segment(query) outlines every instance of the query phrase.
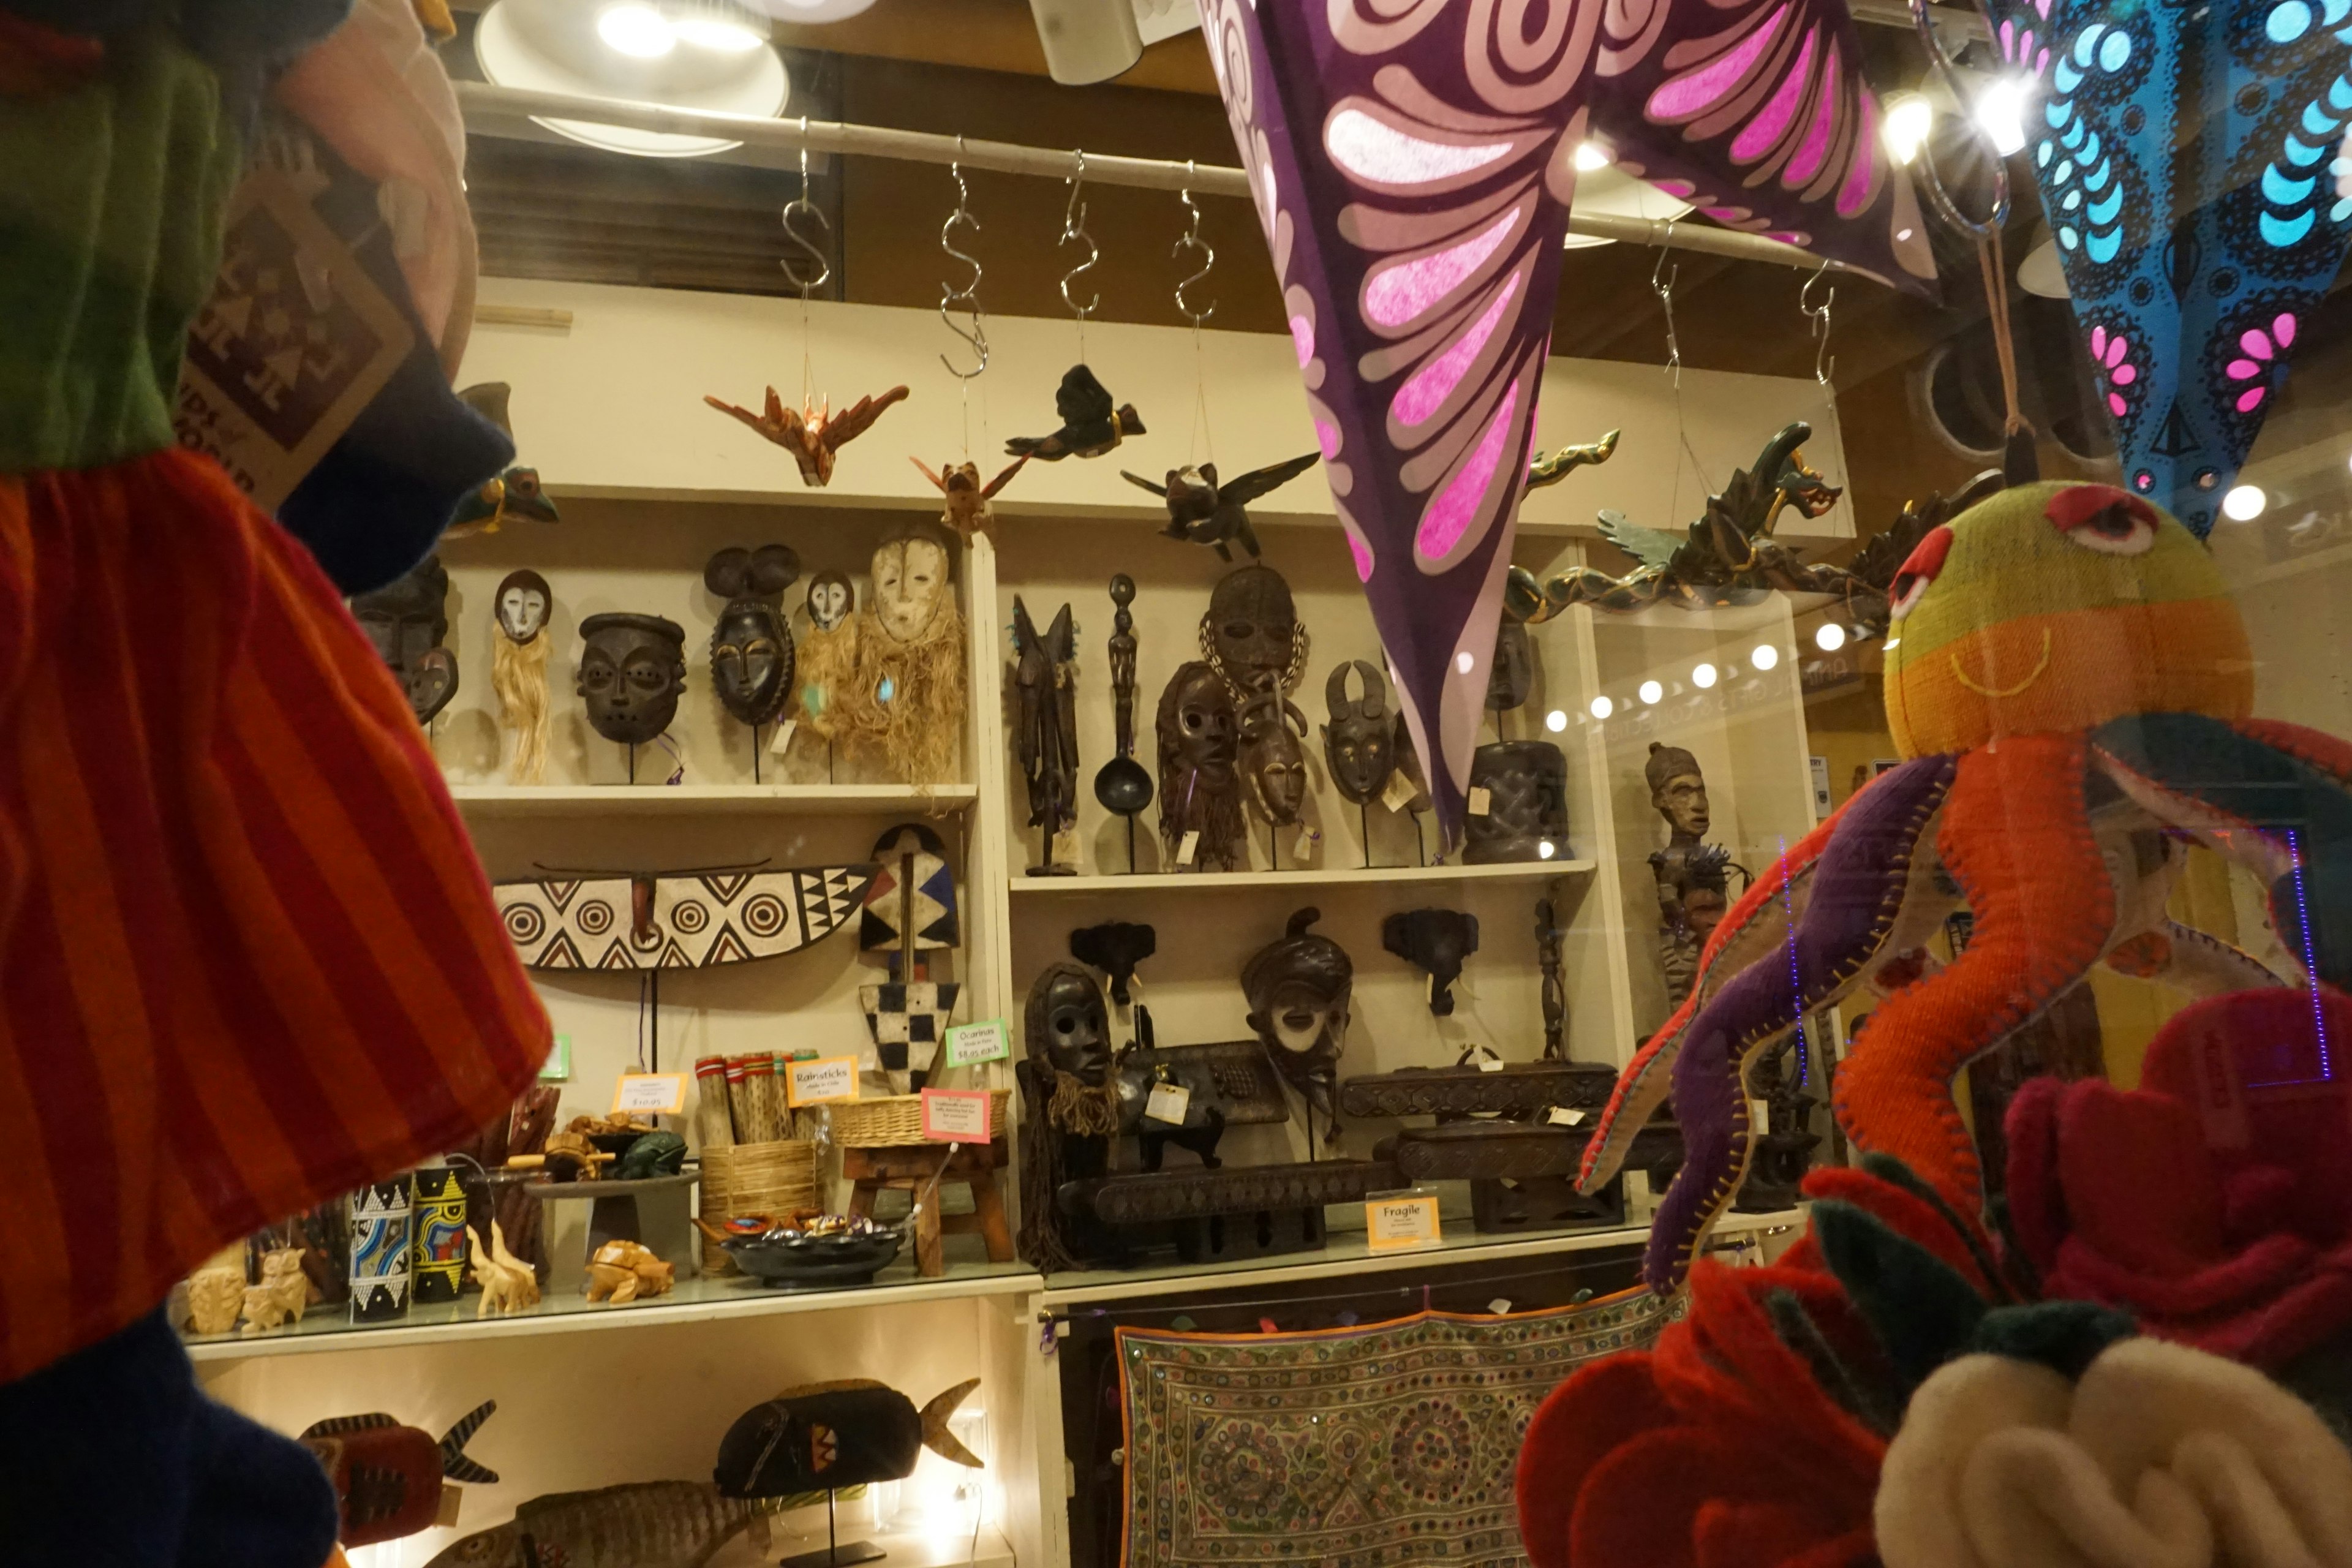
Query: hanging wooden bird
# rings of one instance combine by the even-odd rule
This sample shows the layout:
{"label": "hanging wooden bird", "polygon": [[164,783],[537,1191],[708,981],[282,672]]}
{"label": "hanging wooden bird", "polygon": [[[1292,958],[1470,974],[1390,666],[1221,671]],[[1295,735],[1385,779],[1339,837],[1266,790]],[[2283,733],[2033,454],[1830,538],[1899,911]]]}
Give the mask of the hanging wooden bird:
{"label": "hanging wooden bird", "polygon": [[1231,545],[1237,543],[1255,560],[1261,550],[1245,511],[1246,505],[1300,475],[1318,460],[1320,453],[1311,453],[1247,472],[1221,483],[1213,463],[1169,470],[1164,486],[1123,470],[1124,479],[1164,498],[1170,516],[1165,536],[1213,546],[1222,560],[1232,561]]}
{"label": "hanging wooden bird", "polygon": [[1024,466],[1029,458],[1024,454],[1005,468],[983,487],[977,464],[969,460],[959,465],[948,464],[940,471],[933,471],[919,458],[910,456],[909,461],[944,495],[946,503],[941,519],[967,545],[976,533],[991,535],[992,514],[989,503]]}
{"label": "hanging wooden bird", "polygon": [[773,386],[767,387],[764,414],[757,414],[707,394],[705,404],[735,418],[793,455],[805,485],[825,487],[833,476],[838,449],[871,427],[886,409],[910,395],[908,387],[899,384],[877,396],[863,397],[835,416],[829,413],[829,395],[796,410],[783,404]]}
{"label": "hanging wooden bird", "polygon": [[1146,434],[1145,427],[1132,404],[1113,405],[1112,395],[1083,362],[1066,372],[1055,395],[1056,413],[1064,423],[1052,434],[1040,437],[1014,437],[1005,442],[1007,454],[1052,462],[1068,457],[1095,458],[1112,450],[1127,437]]}
{"label": "hanging wooden bird", "polygon": [[[443,534],[444,539],[459,539],[497,531],[505,521],[520,520],[551,523],[561,521],[556,506],[541,489],[536,468],[516,464],[488,480],[458,505]],[[512,438],[509,413],[510,384],[499,382],[480,384],[461,390],[457,395],[470,407]]]}

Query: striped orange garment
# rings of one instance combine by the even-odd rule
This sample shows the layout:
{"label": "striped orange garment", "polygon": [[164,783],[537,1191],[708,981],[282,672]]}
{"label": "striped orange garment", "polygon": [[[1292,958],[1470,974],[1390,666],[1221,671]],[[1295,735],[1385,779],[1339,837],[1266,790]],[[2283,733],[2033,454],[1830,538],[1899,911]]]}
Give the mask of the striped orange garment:
{"label": "striped orange garment", "polygon": [[196,1261],[256,1227],[446,1150],[500,1115],[546,1058],[550,1026],[497,917],[484,876],[405,700],[310,556],[203,459],[173,450],[100,469],[0,478],[0,1100],[18,1129],[0,1165],[0,1384],[108,1335],[154,1307]]}

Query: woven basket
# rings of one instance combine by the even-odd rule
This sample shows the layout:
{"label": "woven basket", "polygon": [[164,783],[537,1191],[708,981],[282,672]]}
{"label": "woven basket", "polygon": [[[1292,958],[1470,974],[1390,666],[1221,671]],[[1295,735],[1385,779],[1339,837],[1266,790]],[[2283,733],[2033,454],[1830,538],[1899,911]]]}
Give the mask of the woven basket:
{"label": "woven basket", "polygon": [[[819,1206],[815,1165],[816,1144],[808,1141],[780,1141],[702,1149],[700,1170],[700,1214],[706,1223],[722,1228],[728,1219],[761,1213],[780,1217],[795,1210]],[[717,1243],[705,1237],[701,1251],[705,1273],[734,1272],[733,1262]]]}
{"label": "woven basket", "polygon": [[[833,1140],[845,1148],[872,1148],[917,1145],[931,1142],[923,1135],[920,1095],[903,1095],[829,1102]],[[1005,1135],[1011,1090],[1001,1089],[991,1091],[991,1127],[992,1138]]]}

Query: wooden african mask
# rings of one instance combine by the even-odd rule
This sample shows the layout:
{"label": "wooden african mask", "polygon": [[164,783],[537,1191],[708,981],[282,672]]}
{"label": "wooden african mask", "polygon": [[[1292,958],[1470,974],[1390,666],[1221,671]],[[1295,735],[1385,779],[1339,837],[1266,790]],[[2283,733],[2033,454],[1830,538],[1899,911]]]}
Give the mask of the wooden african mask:
{"label": "wooden african mask", "polygon": [[1180,665],[1162,692],[1156,721],[1160,769],[1160,830],[1170,865],[1181,866],[1186,835],[1198,834],[1192,863],[1234,869],[1241,850],[1242,820],[1237,717],[1232,692],[1215,668],[1204,660]]}
{"label": "wooden african mask", "polygon": [[797,553],[782,544],[769,544],[753,551],[733,546],[716,552],[705,567],[705,587],[726,601],[715,620],[709,652],[713,689],[726,710],[741,722],[756,727],[775,721],[791,693],[795,653],[792,635],[781,605],[782,595],[799,576]]}
{"label": "wooden african mask", "polygon": [[1507,606],[1498,628],[1494,658],[1490,668],[1486,707],[1496,713],[1523,706],[1531,692],[1534,672],[1534,658],[1531,642],[1524,619],[1512,615]]}
{"label": "wooden african mask", "polygon": [[499,635],[492,641],[492,681],[504,725],[515,732],[517,745],[508,770],[510,784],[536,784],[544,781],[550,707],[547,668],[553,639],[543,635],[551,611],[551,591],[541,574],[526,569],[513,572],[499,583],[494,596],[494,618]]}
{"label": "wooden african mask", "polygon": [[918,528],[887,540],[872,556],[872,583],[866,606],[858,615],[856,688],[844,715],[854,738],[877,742],[888,766],[902,780],[915,784],[945,781],[956,767],[965,713],[966,655],[963,617],[953,596],[949,548],[935,532]]}
{"label": "wooden african mask", "polygon": [[806,599],[806,608],[813,626],[817,630],[830,632],[840,626],[856,609],[856,589],[849,578],[837,569],[829,569],[817,574],[811,582]]}
{"label": "wooden african mask", "polygon": [[830,743],[847,728],[844,697],[853,691],[856,675],[859,623],[855,586],[845,574],[830,568],[813,578],[805,600],[809,626],[796,657],[796,686],[803,723],[810,731]]}
{"label": "wooden african mask", "polygon": [[1024,1017],[1024,1047],[1029,1058],[1045,1060],[1056,1071],[1072,1075],[1089,1087],[1102,1087],[1108,1080],[1112,1057],[1108,1013],[1101,988],[1088,971],[1076,963],[1057,961],[1040,973],[1029,989]]}
{"label": "wooden african mask", "polygon": [[[1385,682],[1378,668],[1369,661],[1356,660],[1335,667],[1326,685],[1329,721],[1322,728],[1327,760],[1334,787],[1351,804],[1366,805],[1381,795],[1397,763],[1397,718],[1389,710]],[[1361,681],[1362,696],[1350,700],[1347,694],[1348,677],[1352,669]]]}
{"label": "wooden african mask", "polygon": [[1429,1006],[1433,1016],[1450,1016],[1455,1006],[1451,986],[1460,976],[1465,958],[1479,950],[1479,925],[1475,917],[1462,911],[1435,908],[1425,908],[1389,914],[1382,923],[1383,950],[1421,968],[1430,976]]}
{"label": "wooden african mask", "polygon": [[629,745],[649,742],[663,733],[674,718],[685,675],[683,627],[664,616],[631,613],[610,613],[589,616],[580,626],[586,644],[578,675],[578,693],[586,700],[590,725],[604,739]]}
{"label": "wooden african mask", "polygon": [[[1559,748],[1547,741],[1527,740],[1484,744],[1474,753],[1471,774],[1470,813],[1466,818],[1464,859],[1471,865],[1567,858],[1566,759]],[[1482,814],[1474,808],[1483,799],[1487,809]]]}
{"label": "wooden african mask", "polygon": [[447,632],[446,600],[450,580],[437,555],[433,553],[405,575],[381,589],[352,598],[351,612],[397,679],[420,725],[428,723],[457,695],[459,675],[456,657],[443,645]]}
{"label": "wooden african mask", "polygon": [[1307,730],[1304,715],[1276,690],[1245,694],[1238,716],[1240,768],[1258,813],[1270,824],[1276,826],[1297,826],[1306,798],[1307,781],[1304,754],[1299,743]]}
{"label": "wooden african mask", "polygon": [[1235,691],[1294,689],[1306,667],[1310,643],[1297,618],[1291,587],[1276,570],[1255,563],[1226,574],[1215,587],[1199,629],[1202,655]]}
{"label": "wooden african mask", "polygon": [[897,642],[910,645],[926,641],[944,609],[951,608],[948,551],[942,542],[925,534],[909,534],[886,542],[872,557],[870,611],[885,634]]}
{"label": "wooden african mask", "polygon": [[1046,632],[1040,636],[1023,600],[1016,594],[1013,603],[1014,679],[1016,697],[1014,744],[1027,786],[1031,825],[1040,829],[1040,860],[1029,874],[1068,874],[1076,869],[1055,855],[1055,838],[1076,820],[1076,787],[1079,765],[1075,710],[1075,641],[1070,605],[1064,604]]}
{"label": "wooden african mask", "polygon": [[1333,1116],[1336,1069],[1351,1020],[1352,962],[1338,942],[1308,930],[1319,918],[1319,910],[1306,907],[1292,914],[1284,936],[1255,953],[1244,965],[1240,980],[1250,1009],[1247,1019],[1285,1079],[1328,1120]]}

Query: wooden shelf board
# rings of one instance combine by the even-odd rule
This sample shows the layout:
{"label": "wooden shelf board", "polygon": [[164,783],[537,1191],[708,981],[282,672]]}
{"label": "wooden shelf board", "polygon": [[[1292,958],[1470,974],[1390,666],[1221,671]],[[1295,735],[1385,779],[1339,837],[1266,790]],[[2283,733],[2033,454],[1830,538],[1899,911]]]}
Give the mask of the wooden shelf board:
{"label": "wooden shelf board", "polygon": [[450,794],[464,813],[485,817],[572,816],[644,814],[681,815],[746,813],[822,816],[915,813],[934,815],[970,808],[978,795],[972,784],[943,784],[920,792],[909,784],[584,785],[514,786],[500,784],[452,784]]}
{"label": "wooden shelf board", "polygon": [[1032,895],[1244,889],[1294,889],[1310,887],[1542,879],[1588,874],[1595,868],[1591,860],[1572,859],[1482,865],[1450,865],[1316,868],[1187,873],[1151,873],[1043,877],[1014,876],[1010,882],[1013,893]]}

